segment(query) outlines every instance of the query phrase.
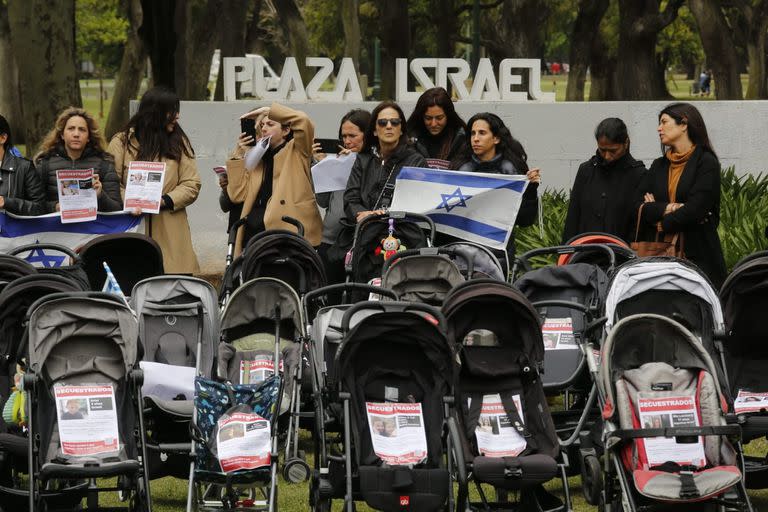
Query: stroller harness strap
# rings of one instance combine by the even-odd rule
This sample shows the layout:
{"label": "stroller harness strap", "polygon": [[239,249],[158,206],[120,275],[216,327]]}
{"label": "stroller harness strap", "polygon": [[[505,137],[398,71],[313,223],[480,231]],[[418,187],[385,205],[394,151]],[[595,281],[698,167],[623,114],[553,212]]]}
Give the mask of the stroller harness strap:
{"label": "stroller harness strap", "polygon": [[[513,426],[521,436],[525,438],[527,444],[527,448],[523,453],[527,451],[536,451],[538,447],[535,439],[526,427],[524,422],[508,390],[499,393],[504,410]],[[475,392],[464,395],[471,399],[467,414],[467,421],[466,426],[468,439],[475,439],[475,430],[479,423],[483,401],[484,393],[478,392]]]}

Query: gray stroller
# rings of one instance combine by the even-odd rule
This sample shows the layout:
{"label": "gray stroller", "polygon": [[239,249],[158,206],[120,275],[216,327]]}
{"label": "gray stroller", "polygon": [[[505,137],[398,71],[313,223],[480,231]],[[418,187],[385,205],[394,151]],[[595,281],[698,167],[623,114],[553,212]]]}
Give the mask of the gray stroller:
{"label": "gray stroller", "polygon": [[159,276],[145,279],[136,284],[131,294],[131,304],[138,317],[140,338],[144,352],[141,363],[144,374],[143,394],[147,427],[148,471],[151,479],[169,476],[187,478],[189,470],[189,456],[191,449],[189,426],[193,411],[194,379],[197,374],[210,379],[213,371],[214,356],[219,336],[219,313],[216,290],[208,283],[200,279],[184,276]]}
{"label": "gray stroller", "polygon": [[[127,509],[133,511],[151,511],[148,478],[145,466],[146,454],[141,398],[142,373],[138,368],[138,326],[133,314],[124,302],[113,295],[91,292],[72,292],[44,297],[30,307],[28,337],[30,366],[23,378],[23,387],[27,397],[29,442],[29,510],[50,510],[49,489],[64,481],[89,480],[85,494],[88,508],[98,508],[99,492],[121,491],[127,499]],[[117,477],[117,485],[105,485],[102,478]],[[82,496],[82,488],[71,491]]]}

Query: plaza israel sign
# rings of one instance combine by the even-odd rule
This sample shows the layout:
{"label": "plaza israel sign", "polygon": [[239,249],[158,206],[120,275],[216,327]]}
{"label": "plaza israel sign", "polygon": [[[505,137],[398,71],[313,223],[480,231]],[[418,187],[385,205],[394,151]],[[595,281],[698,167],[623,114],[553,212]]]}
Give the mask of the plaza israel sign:
{"label": "plaza israel sign", "polygon": [[[541,91],[540,59],[504,59],[499,63],[497,75],[489,58],[480,59],[470,88],[466,85],[470,77],[470,65],[466,60],[455,58],[418,58],[410,60],[406,59],[396,59],[396,100],[400,102],[416,101],[421,93],[417,90],[408,90],[408,77],[410,72],[420,90],[438,86],[446,88],[451,85],[458,101],[474,101],[555,102],[555,93]],[[317,68],[313,77],[305,86],[300,75],[296,59],[292,57],[286,58],[276,91],[267,87],[269,77],[265,76],[265,61],[261,58],[239,57],[228,57],[223,59],[224,86],[224,101],[237,101],[237,82],[249,83],[254,96],[263,100],[294,101],[360,102],[364,100],[352,58],[342,58],[333,90],[321,91],[321,86],[332,76],[334,65],[332,59],[320,57],[307,57],[305,63],[308,68]],[[514,88],[521,85],[527,73],[527,91]],[[426,70],[434,70],[434,82]]]}

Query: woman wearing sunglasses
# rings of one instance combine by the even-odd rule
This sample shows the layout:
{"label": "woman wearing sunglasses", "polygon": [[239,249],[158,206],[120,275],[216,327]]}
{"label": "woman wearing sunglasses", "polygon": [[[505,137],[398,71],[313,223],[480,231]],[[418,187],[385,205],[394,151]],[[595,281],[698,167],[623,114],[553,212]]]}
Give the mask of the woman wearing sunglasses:
{"label": "woman wearing sunglasses", "polygon": [[368,215],[384,212],[391,204],[395,180],[403,167],[426,167],[426,162],[423,156],[409,146],[404,131],[405,117],[399,105],[391,101],[384,101],[375,107],[372,113],[371,122],[365,132],[365,143],[363,151],[359,152],[350,174],[344,195],[345,211],[348,222],[359,222]]}

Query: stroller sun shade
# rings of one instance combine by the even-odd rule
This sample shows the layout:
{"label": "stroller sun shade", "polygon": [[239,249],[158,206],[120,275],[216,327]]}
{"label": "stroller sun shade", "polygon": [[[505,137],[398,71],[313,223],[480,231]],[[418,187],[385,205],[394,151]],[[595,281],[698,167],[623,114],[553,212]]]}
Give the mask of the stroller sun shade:
{"label": "stroller sun shade", "polygon": [[227,331],[247,327],[262,320],[267,320],[271,321],[274,317],[276,307],[279,305],[281,321],[292,321],[293,330],[290,334],[295,338],[300,332],[303,327],[303,316],[300,301],[295,291],[286,283],[277,279],[266,277],[249,280],[239,287],[231,297],[222,314],[221,329]]}

